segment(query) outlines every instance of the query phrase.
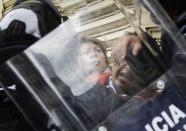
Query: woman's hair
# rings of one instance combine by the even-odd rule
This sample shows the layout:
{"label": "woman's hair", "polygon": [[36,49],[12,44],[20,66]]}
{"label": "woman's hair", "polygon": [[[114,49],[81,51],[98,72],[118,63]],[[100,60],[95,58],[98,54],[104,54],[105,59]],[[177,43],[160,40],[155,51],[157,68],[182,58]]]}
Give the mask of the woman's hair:
{"label": "woman's hair", "polygon": [[81,37],[80,40],[80,45],[85,44],[92,43],[99,46],[102,50],[105,57],[105,59],[108,66],[108,62],[106,52],[107,54],[106,50],[106,46],[104,42],[94,38],[86,37]]}

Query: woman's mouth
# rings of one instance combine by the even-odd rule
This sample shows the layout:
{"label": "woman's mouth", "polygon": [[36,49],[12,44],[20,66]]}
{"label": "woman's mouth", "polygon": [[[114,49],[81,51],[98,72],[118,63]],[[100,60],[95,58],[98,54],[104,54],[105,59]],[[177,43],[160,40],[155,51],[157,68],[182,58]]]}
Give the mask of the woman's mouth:
{"label": "woman's mouth", "polygon": [[91,65],[100,65],[102,63],[100,61],[96,60],[95,60],[91,62]]}

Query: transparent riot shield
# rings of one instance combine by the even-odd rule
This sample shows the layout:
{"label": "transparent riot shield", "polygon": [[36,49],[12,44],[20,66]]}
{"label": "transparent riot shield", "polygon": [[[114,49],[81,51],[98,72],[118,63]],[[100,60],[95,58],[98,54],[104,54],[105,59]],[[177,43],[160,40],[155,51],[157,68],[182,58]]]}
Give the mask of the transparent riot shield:
{"label": "transparent riot shield", "polygon": [[[113,54],[114,64],[112,72],[113,83],[115,83],[115,86],[120,85],[121,88],[127,92],[127,87],[130,84],[136,82],[138,86],[146,87],[140,91],[113,113],[100,125],[96,128],[98,129],[118,131],[124,131],[122,130],[133,131],[185,131],[186,127],[185,123],[186,119],[185,86],[185,45],[185,41],[183,28],[185,24],[183,21],[185,19],[180,20],[179,16],[175,16],[173,17],[169,11],[170,5],[176,2],[159,1],[162,3],[160,4],[155,0],[150,1],[146,0],[133,1],[135,6],[137,18],[132,17],[126,6],[122,4],[123,1],[118,0],[116,3],[121,12],[124,14],[135,31],[135,33],[129,33],[120,40],[119,44],[113,45]],[[130,74],[130,69],[136,74],[135,80],[129,79],[128,85],[126,83],[127,74],[122,78],[117,76],[117,71],[114,80],[114,72],[115,68],[121,75],[125,73],[123,72]],[[155,28],[160,31],[160,41],[153,42],[152,37],[158,37],[153,32],[152,28]],[[137,76],[145,80],[146,86],[138,82]],[[150,52],[151,56],[148,61],[148,52],[144,53],[146,48]],[[148,27],[146,23],[150,22],[155,26]],[[174,18],[178,18],[182,23],[178,23]],[[151,21],[148,21],[147,16],[150,16]],[[181,8],[181,4],[180,6],[175,6],[175,8]],[[135,89],[134,87],[130,86],[130,89]],[[118,51],[124,51],[120,54]],[[162,6],[161,4],[165,4],[169,4]],[[151,59],[154,62],[150,62]],[[183,14],[176,14],[181,15]]]}
{"label": "transparent riot shield", "polygon": [[[169,17],[157,1],[153,0],[149,1],[144,0],[136,1],[109,0],[107,1],[87,1],[86,6],[83,1],[76,5],[78,9],[69,6],[74,9],[74,14],[64,23],[22,53],[10,59],[2,65],[0,70],[1,86],[2,88],[15,104],[33,128],[37,131],[51,131],[55,130],[64,131],[154,131],[179,131],[186,130],[186,123],[185,84],[185,39],[175,24]],[[159,39],[165,37],[169,39]]]}

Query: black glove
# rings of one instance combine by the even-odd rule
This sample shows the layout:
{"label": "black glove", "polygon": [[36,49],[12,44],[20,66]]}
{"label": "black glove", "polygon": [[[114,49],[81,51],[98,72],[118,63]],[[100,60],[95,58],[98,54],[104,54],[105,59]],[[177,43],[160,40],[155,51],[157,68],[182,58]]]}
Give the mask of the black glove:
{"label": "black glove", "polygon": [[9,42],[20,38],[22,34],[25,34],[26,27],[25,23],[17,20],[13,20],[15,21],[12,21],[9,25],[7,29],[1,31],[0,34],[0,40],[3,42]]}

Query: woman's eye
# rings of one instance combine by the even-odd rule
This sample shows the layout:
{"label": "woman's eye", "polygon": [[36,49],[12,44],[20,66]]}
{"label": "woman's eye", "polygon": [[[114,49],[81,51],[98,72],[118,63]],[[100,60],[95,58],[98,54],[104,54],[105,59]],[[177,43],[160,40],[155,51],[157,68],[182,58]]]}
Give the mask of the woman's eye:
{"label": "woman's eye", "polygon": [[102,49],[100,48],[96,48],[97,53],[98,52],[102,52]]}

